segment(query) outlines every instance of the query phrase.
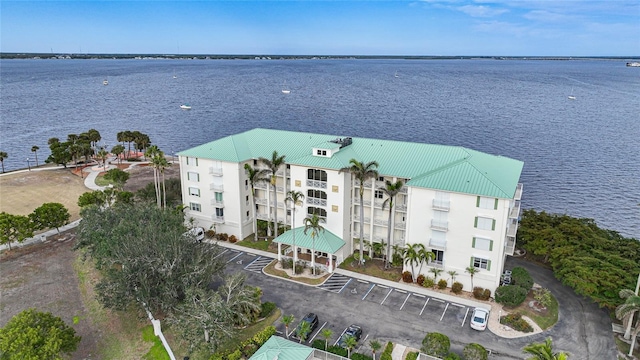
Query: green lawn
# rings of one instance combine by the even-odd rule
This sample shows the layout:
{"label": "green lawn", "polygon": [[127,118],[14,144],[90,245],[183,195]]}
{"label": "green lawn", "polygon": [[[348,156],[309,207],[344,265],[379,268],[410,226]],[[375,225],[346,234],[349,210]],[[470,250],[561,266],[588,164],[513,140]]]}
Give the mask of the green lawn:
{"label": "green lawn", "polygon": [[146,355],[145,355],[143,359],[148,360],[171,360],[161,341],[159,337],[154,334],[153,325],[147,325],[142,330],[142,337],[145,342],[150,342],[154,344]]}
{"label": "green lawn", "polygon": [[96,185],[101,186],[105,186],[112,185],[112,182],[108,181],[110,180],[105,179],[103,175],[100,175],[96,177],[95,181]]}
{"label": "green lawn", "polygon": [[254,241],[254,237],[250,235],[250,237],[243,239],[243,240],[236,243],[238,245],[254,249],[266,251],[275,252],[275,251],[270,250],[269,247],[272,243],[272,239],[271,238],[264,240],[266,239],[259,239],[258,241]]}
{"label": "green lawn", "polygon": [[376,259],[366,261],[364,267],[359,266],[353,256],[349,256],[339,267],[343,269],[359,273],[392,281],[399,281],[402,277],[402,269],[398,268],[384,269],[384,263],[382,260]]}

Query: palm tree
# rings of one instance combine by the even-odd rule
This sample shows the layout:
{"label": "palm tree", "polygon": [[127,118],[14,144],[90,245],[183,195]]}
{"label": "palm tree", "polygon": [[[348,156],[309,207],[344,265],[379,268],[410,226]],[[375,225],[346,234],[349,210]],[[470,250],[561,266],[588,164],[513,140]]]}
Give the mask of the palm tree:
{"label": "palm tree", "polygon": [[437,268],[430,268],[429,271],[434,274],[434,280],[437,284],[437,278],[444,270]]}
{"label": "palm tree", "polygon": [[455,276],[456,276],[459,274],[454,270],[446,272],[450,275],[451,279],[451,285],[452,283],[452,286],[455,281]]}
{"label": "palm tree", "polygon": [[385,260],[385,268],[390,268],[391,248],[392,221],[394,201],[395,196],[398,194],[403,185],[403,181],[399,180],[395,183],[393,183],[388,180],[386,182],[386,186],[378,188],[380,190],[389,197],[383,202],[382,206],[383,210],[388,204],[389,208],[387,238],[387,256]]}
{"label": "palm tree", "polygon": [[118,163],[121,164],[121,155],[124,153],[125,149],[123,145],[119,144],[117,145],[116,145],[111,149],[111,153],[117,156],[118,160]]}
{"label": "palm tree", "polygon": [[103,168],[107,169],[106,168],[106,160],[108,156],[108,152],[103,148],[102,148],[98,151],[97,156],[102,160],[103,164]]}
{"label": "palm tree", "polygon": [[293,322],[294,318],[294,315],[292,314],[290,315],[284,315],[282,319],[282,321],[285,326],[285,334],[287,338],[289,337],[289,333],[288,328],[289,330],[289,325]]}
{"label": "palm tree", "polygon": [[344,343],[347,349],[348,353],[348,358],[350,358],[350,356],[351,352],[356,345],[357,345],[357,341],[355,337],[350,335],[346,336]]}
{"label": "palm tree", "polygon": [[38,161],[37,150],[41,149],[38,146],[34,145],[33,147],[32,145],[31,151],[34,152],[35,156],[36,164],[37,167],[38,165]]}
{"label": "palm tree", "polygon": [[324,338],[325,342],[325,351],[327,350],[328,346],[328,341],[331,337],[333,333],[330,329],[327,328],[322,330],[321,335]]}
{"label": "palm tree", "polygon": [[312,265],[311,263],[313,275],[315,275],[315,239],[321,231],[324,232],[324,228],[319,224],[326,221],[322,218],[318,217],[318,215],[314,213],[311,217],[306,217],[303,222],[304,226],[305,226],[304,231],[305,236],[308,230],[311,230],[312,246]]}
{"label": "palm tree", "polygon": [[300,344],[301,343],[306,340],[308,336],[311,331],[311,327],[310,323],[306,321],[302,321],[297,329],[297,335],[299,339]]}
{"label": "palm tree", "polygon": [[0,162],[2,166],[2,173],[6,172],[5,171],[4,166],[4,161],[7,157],[8,159],[8,154],[6,152],[0,151]]}
{"label": "palm tree", "polygon": [[422,263],[420,251],[420,246],[424,247],[424,244],[415,244],[409,244],[405,250],[403,255],[404,257],[404,263],[406,264],[408,263],[411,267],[412,277],[415,282],[416,279],[414,266]]}
{"label": "palm tree", "polygon": [[382,348],[382,344],[378,341],[374,339],[369,342],[369,345],[372,351],[373,356],[373,360],[375,360],[376,359],[375,354]]}
{"label": "palm tree", "polygon": [[564,360],[568,359],[568,354],[562,352],[558,353],[553,351],[552,342],[551,338],[547,338],[544,343],[531,343],[523,348],[523,352],[527,354],[534,355],[527,360]]}
{"label": "palm tree", "polygon": [[375,161],[364,163],[352,158],[349,162],[351,166],[340,169],[339,173],[343,171],[348,171],[359,181],[360,219],[359,223],[360,243],[359,251],[360,255],[359,261],[362,266],[364,263],[364,220],[364,183],[370,178],[374,178],[378,176],[378,171],[374,169],[378,167],[378,163]]}
{"label": "palm tree", "polygon": [[270,171],[271,175],[271,185],[273,189],[274,195],[273,201],[274,205],[273,211],[274,225],[275,234],[274,232],[274,238],[277,238],[278,234],[277,211],[277,190],[276,186],[277,174],[279,167],[285,164],[285,155],[279,156],[277,151],[273,151],[271,160],[263,157],[259,157],[259,161],[268,167],[268,171]]}
{"label": "palm tree", "polygon": [[297,259],[297,252],[295,240],[295,233],[294,229],[295,225],[295,217],[296,205],[302,202],[305,197],[303,193],[299,191],[292,190],[287,193],[287,197],[284,202],[292,202],[292,219],[291,228],[292,232],[293,252],[293,260],[292,273],[295,274],[296,265]]}
{"label": "palm tree", "polygon": [[162,176],[162,183],[163,207],[166,208],[166,188],[165,175],[165,171],[167,167],[171,166],[172,165],[168,161],[164,155],[161,151],[161,155],[158,155],[158,160],[154,159],[154,163],[157,164],[159,171]]}
{"label": "palm tree", "polygon": [[[616,317],[623,321],[624,326],[629,330],[634,314],[640,314],[640,296],[628,289],[624,289],[619,292],[619,296],[624,299],[626,299],[624,303],[618,306],[615,311]],[[631,345],[629,353],[629,357],[632,355],[635,345],[635,340],[640,332],[640,315],[636,321],[635,330],[629,333],[625,332],[625,338],[626,340],[630,334],[631,337]]]}
{"label": "palm tree", "polygon": [[465,269],[465,272],[470,274],[471,286],[472,291],[474,287],[473,284],[473,276],[481,270],[472,266],[470,266]]}
{"label": "palm tree", "polygon": [[149,147],[145,153],[145,156],[151,159],[151,164],[153,168],[154,172],[154,185],[156,194],[156,198],[157,206],[161,209],[161,197],[160,184],[159,169],[161,165],[162,160],[161,159],[165,157],[163,153],[156,145]]}
{"label": "palm tree", "polygon": [[255,197],[255,184],[263,182],[269,182],[268,174],[268,170],[264,169],[255,169],[248,164],[244,165],[248,180],[251,190],[252,201],[253,225],[254,236],[254,240],[256,243],[258,239],[257,224],[256,210]]}

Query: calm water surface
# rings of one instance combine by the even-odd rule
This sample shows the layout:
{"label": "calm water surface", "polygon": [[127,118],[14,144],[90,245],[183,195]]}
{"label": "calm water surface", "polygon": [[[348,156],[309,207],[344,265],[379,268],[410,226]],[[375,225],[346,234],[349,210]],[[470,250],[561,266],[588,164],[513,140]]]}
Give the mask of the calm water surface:
{"label": "calm water surface", "polygon": [[[5,169],[25,168],[29,157],[33,161],[32,145],[39,145],[39,161],[49,156],[47,139],[96,128],[102,135],[104,143],[111,149],[120,130],[137,130],[149,134],[153,142],[168,154],[256,127],[462,146],[525,161],[521,180],[524,184],[523,207],[597,219],[600,226],[618,231],[625,236],[640,238],[640,69],[625,67],[622,61],[372,60],[278,60],[265,61],[209,60],[4,60],[0,63],[0,107],[1,125],[0,150],[10,154],[5,161]],[[181,103],[190,103],[193,110],[185,111],[178,108]],[[281,91],[284,81],[292,92],[285,96]],[[566,98],[571,92],[577,100]],[[109,86],[101,85],[108,78]]]}

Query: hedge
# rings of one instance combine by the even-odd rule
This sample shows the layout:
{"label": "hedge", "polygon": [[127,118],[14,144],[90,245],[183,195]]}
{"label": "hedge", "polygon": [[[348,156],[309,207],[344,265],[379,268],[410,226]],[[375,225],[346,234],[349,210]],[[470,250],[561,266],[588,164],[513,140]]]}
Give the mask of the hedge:
{"label": "hedge", "polygon": [[526,298],[528,291],[523,288],[519,286],[511,285],[505,285],[497,288],[495,292],[495,301],[501,304],[513,307],[520,305]]}
{"label": "hedge", "polygon": [[408,353],[405,359],[406,360],[417,360],[419,353],[417,352],[411,352],[409,353]]}
{"label": "hedge", "polygon": [[272,314],[276,307],[276,304],[272,302],[265,302],[261,304],[261,307],[260,318],[265,318]]}
{"label": "hedge", "polygon": [[466,345],[463,351],[463,355],[465,360],[487,360],[488,358],[487,350],[482,346],[476,343],[471,343]]}
{"label": "hedge", "polygon": [[358,353],[352,353],[351,355],[351,359],[354,360],[373,360],[373,358],[367,355],[362,354]]}
{"label": "hedge", "polygon": [[394,345],[392,342],[388,342],[383,352],[380,357],[380,360],[392,360],[392,356],[391,356],[393,349]]}

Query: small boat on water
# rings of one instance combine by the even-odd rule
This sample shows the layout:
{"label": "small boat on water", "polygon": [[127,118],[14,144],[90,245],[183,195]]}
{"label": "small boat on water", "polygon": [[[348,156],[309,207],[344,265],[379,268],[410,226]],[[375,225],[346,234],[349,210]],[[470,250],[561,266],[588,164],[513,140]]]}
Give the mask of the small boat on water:
{"label": "small boat on water", "polygon": [[187,104],[183,104],[179,106],[181,107],[180,108],[184,110],[189,110],[191,109],[191,105]]}
{"label": "small boat on water", "polygon": [[105,85],[105,86],[109,84],[108,80],[106,79],[104,80],[103,81],[103,85]]}
{"label": "small boat on water", "polygon": [[399,77],[398,72],[399,71],[396,71],[394,77],[397,78]]}
{"label": "small boat on water", "polygon": [[573,94],[573,87],[569,96],[568,94],[568,99],[571,100],[576,100],[576,96],[574,95]]}
{"label": "small boat on water", "polygon": [[286,87],[286,80],[283,84],[282,93],[285,94],[290,94],[290,90]]}
{"label": "small boat on water", "polygon": [[640,67],[640,62],[627,62],[626,65],[628,67]]}

